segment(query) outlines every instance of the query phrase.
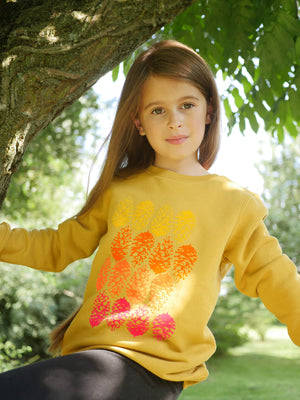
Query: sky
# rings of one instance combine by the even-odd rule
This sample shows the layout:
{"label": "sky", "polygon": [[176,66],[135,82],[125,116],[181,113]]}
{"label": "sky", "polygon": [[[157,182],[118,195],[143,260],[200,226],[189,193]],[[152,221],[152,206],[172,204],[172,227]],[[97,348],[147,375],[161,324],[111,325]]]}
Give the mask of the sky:
{"label": "sky", "polygon": [[[223,114],[222,119],[222,131],[221,146],[219,154],[215,163],[210,170],[210,172],[225,176],[244,187],[254,192],[261,194],[263,190],[263,180],[257,170],[256,165],[261,160],[260,149],[266,146],[268,134],[261,129],[256,135],[249,127],[245,132],[244,136],[239,132],[238,127],[234,128],[232,133],[229,137],[225,132],[226,122],[226,118]],[[107,101],[119,98],[125,77],[120,73],[116,82],[113,82],[110,71],[98,81],[93,87],[100,97],[100,101]],[[116,109],[112,108],[105,113],[105,118],[101,120],[100,128],[105,136],[110,130]],[[225,85],[217,80],[220,94],[225,87]]]}

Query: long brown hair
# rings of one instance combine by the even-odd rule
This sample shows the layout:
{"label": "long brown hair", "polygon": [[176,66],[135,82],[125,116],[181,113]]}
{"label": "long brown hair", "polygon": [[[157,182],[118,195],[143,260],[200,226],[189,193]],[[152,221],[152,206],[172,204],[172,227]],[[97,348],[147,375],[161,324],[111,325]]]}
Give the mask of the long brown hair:
{"label": "long brown hair", "polygon": [[[205,61],[192,49],[178,42],[171,40],[167,40],[156,43],[138,56],[128,72],[120,98],[113,125],[110,135],[106,140],[109,144],[103,168],[99,178],[87,199],[86,203],[76,216],[78,217],[86,213],[106,190],[115,176],[127,176],[147,168],[154,163],[155,154],[146,137],[140,135],[133,121],[138,117],[142,89],[146,80],[150,75],[163,76],[187,81],[198,88],[212,107],[211,122],[206,128],[204,138],[199,149],[199,161],[205,169],[209,169],[215,160],[219,148],[220,130],[220,101],[214,76]],[[65,332],[79,310],[80,306],[66,321],[52,332],[50,351],[55,353],[59,349]]]}

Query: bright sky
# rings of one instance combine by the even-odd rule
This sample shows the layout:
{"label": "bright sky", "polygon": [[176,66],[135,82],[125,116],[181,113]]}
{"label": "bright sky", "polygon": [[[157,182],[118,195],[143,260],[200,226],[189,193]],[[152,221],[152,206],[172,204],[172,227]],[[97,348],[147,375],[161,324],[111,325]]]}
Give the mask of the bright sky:
{"label": "bright sky", "polygon": [[[225,176],[254,192],[261,194],[263,190],[263,181],[255,166],[260,160],[259,150],[264,142],[266,142],[267,134],[261,130],[257,135],[250,129],[242,136],[237,127],[229,137],[224,133],[222,136],[221,148],[217,160],[211,169],[210,172]],[[95,91],[100,95],[100,101],[105,101],[119,98],[125,77],[120,72],[118,80],[114,83],[112,80],[110,72],[99,80],[94,86]],[[100,128],[104,136],[109,132],[113,121],[115,109],[111,109],[106,113],[104,121],[101,117],[101,124]],[[226,124],[225,116],[223,116],[223,130],[225,130]],[[222,90],[222,83],[219,89]]]}

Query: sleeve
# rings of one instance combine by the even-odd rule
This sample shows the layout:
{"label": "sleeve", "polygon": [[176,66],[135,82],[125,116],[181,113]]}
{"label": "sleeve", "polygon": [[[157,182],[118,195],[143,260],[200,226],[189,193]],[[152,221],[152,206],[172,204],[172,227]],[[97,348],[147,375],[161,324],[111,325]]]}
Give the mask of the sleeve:
{"label": "sleeve", "polygon": [[297,272],[297,268],[289,258],[283,254],[277,239],[270,236],[263,221],[267,213],[266,209],[259,198],[252,193],[241,209],[234,228],[226,248],[226,258],[235,266],[235,283],[238,290],[244,294],[253,297],[260,297],[267,309],[273,313],[279,320],[287,326],[290,338],[296,345],[300,346],[300,276]]}
{"label": "sleeve", "polygon": [[99,201],[85,214],[71,218],[60,224],[57,229],[47,229],[27,231],[21,228],[12,229],[7,223],[0,224],[0,261],[14,264],[23,265],[44,271],[59,272],[66,268],[73,261],[90,256],[98,246],[101,237],[105,232],[107,228],[107,208],[104,200]]}

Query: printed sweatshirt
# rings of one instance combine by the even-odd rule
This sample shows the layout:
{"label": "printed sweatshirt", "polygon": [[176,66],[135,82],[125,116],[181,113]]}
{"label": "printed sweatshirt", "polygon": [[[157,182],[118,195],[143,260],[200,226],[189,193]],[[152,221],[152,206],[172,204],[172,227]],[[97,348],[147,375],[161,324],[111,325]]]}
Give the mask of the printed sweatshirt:
{"label": "printed sweatshirt", "polygon": [[0,261],[24,265],[40,270],[58,272],[77,259],[88,257],[96,251],[86,288],[82,307],[65,334],[62,347],[62,355],[94,348],[108,349],[123,354],[165,380],[184,381],[184,388],[207,378],[208,372],[205,363],[214,353],[216,346],[213,335],[207,326],[216,304],[222,279],[233,264],[235,268],[235,282],[238,290],[248,296],[261,298],[266,307],[283,323],[287,325],[289,336],[296,345],[300,346],[300,277],[293,262],[282,252],[277,240],[269,235],[263,221],[267,212],[260,199],[254,194],[219,175],[187,176],[152,166],[145,171],[127,178],[116,178],[105,193],[86,214],[66,220],[55,229],[36,230],[12,229],[5,223],[0,224]]}

